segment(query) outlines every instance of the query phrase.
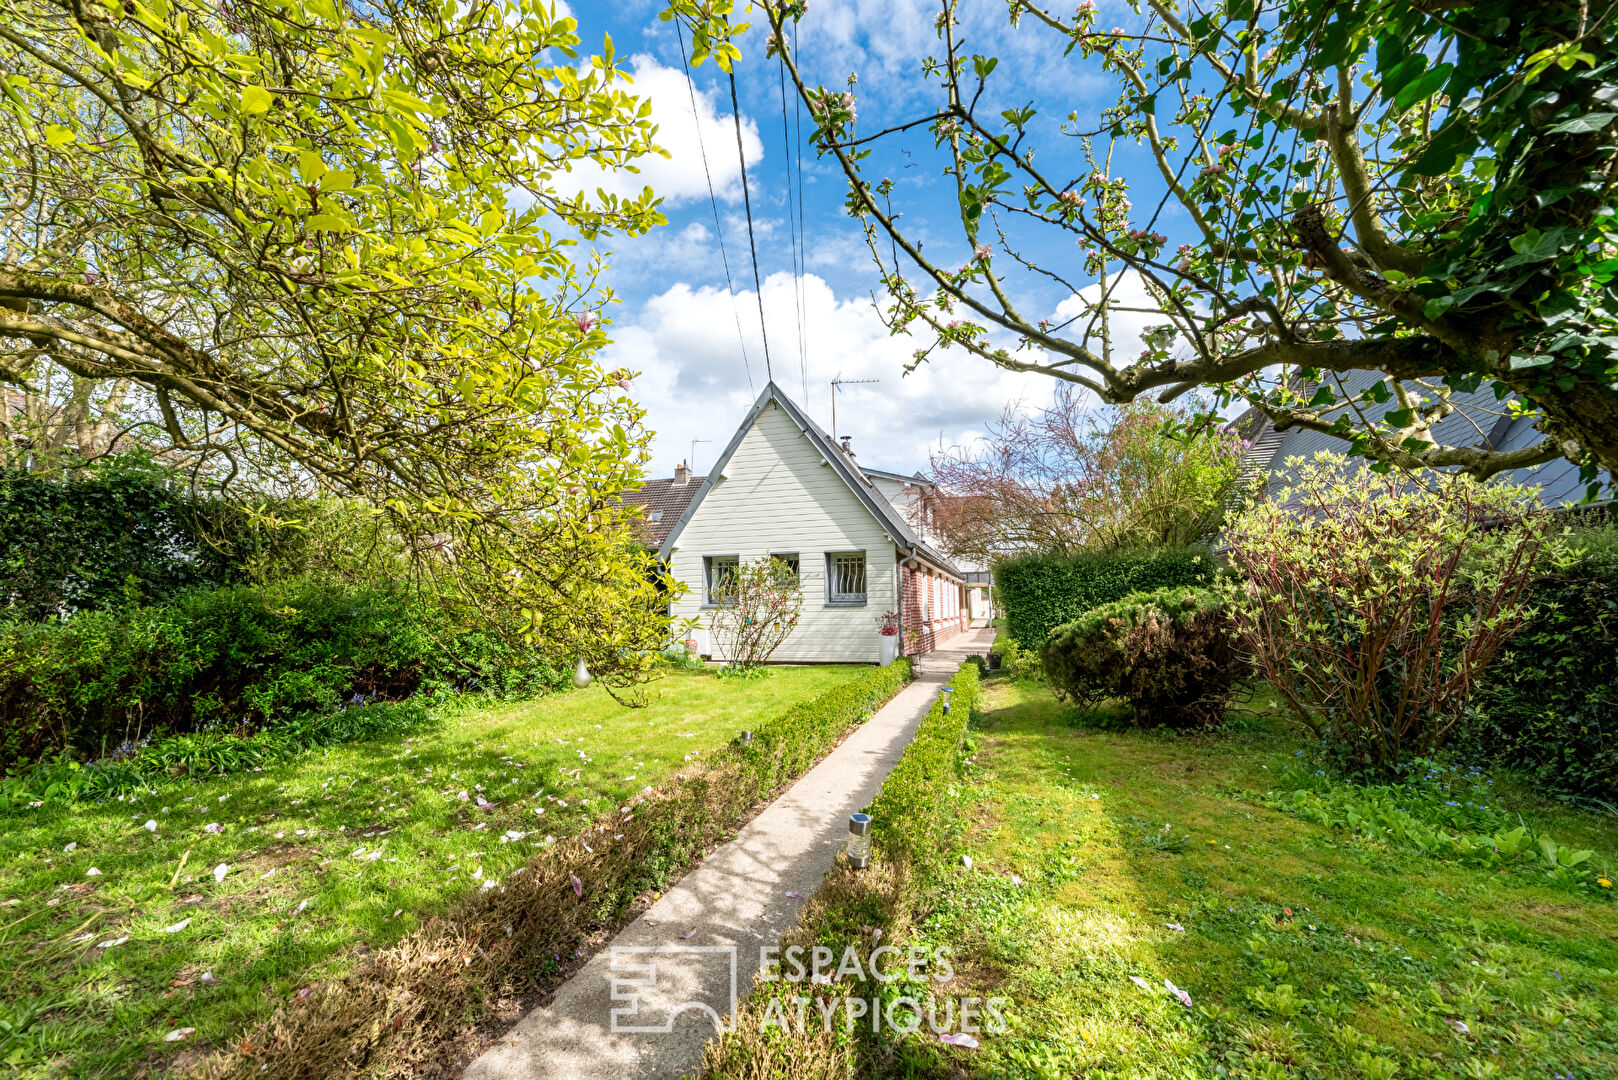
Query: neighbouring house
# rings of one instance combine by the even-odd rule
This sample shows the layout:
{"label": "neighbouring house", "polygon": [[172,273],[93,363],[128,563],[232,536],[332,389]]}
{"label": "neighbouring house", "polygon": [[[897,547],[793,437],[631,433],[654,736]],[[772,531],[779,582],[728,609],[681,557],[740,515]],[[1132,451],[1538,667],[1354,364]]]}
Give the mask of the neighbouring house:
{"label": "neighbouring house", "polygon": [[992,574],[986,565],[964,560],[948,550],[948,546],[932,527],[930,506],[938,495],[937,484],[921,474],[900,474],[867,467],[863,469],[874,485],[898,509],[907,523],[920,539],[935,550],[945,553],[963,576],[967,594],[968,623],[987,625],[994,616],[992,600]]}
{"label": "neighbouring house", "polygon": [[[1249,444],[1243,459],[1242,480],[1256,485],[1260,480],[1264,491],[1275,494],[1294,480],[1294,471],[1287,463],[1292,458],[1312,459],[1321,449],[1345,455],[1349,445],[1338,437],[1298,428],[1278,430],[1261,414],[1251,408],[1234,422],[1235,429]],[[1448,445],[1471,445],[1498,450],[1511,450],[1530,445],[1542,437],[1531,417],[1513,416],[1510,406],[1513,399],[1497,400],[1490,386],[1485,385],[1472,392],[1452,392],[1453,412],[1433,426],[1433,439]],[[1577,466],[1561,457],[1540,465],[1498,473],[1498,479],[1536,488],[1544,506],[1555,508],[1579,502],[1587,491]],[[1352,371],[1341,376],[1342,392],[1360,394],[1385,377],[1373,371]],[[1397,405],[1395,398],[1364,410],[1374,420]],[[1307,383],[1301,396],[1307,399],[1316,383]],[[1605,484],[1609,477],[1603,472],[1598,478]],[[1330,419],[1343,409],[1327,412]],[[1365,464],[1366,458],[1353,458]]]}
{"label": "neighbouring house", "polygon": [[[739,563],[774,556],[794,569],[804,590],[800,623],[771,660],[785,663],[882,662],[879,623],[886,612],[899,615],[901,650],[908,655],[928,652],[967,628],[968,590],[963,572],[913,528],[891,496],[903,490],[904,476],[861,468],[847,439],[838,445],[773,383],[767,385],[705,479],[686,478],[695,490],[661,538],[659,552],[672,577],[686,586],[685,594],[670,605],[674,620],[696,619],[697,652],[712,659],[724,660],[709,628],[711,613],[724,603],[726,581]],[[646,488],[625,498],[653,506]]]}
{"label": "neighbouring house", "polygon": [[648,479],[639,490],[624,493],[621,498],[624,503],[642,506],[640,519],[637,525],[637,534],[642,543],[653,549],[659,549],[672,528],[693,500],[705,477],[691,475],[688,463],[683,463],[676,468],[673,478]]}

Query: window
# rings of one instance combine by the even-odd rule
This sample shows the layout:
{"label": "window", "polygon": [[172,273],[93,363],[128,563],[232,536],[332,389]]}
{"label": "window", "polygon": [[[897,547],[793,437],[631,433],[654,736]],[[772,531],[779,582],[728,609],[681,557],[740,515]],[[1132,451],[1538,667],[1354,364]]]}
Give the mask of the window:
{"label": "window", "polygon": [[738,566],[738,556],[706,556],[704,560],[704,603],[708,606],[721,606],[733,602]]}
{"label": "window", "polygon": [[799,555],[795,553],[771,553],[770,558],[783,565],[778,569],[779,577],[779,584],[784,587],[795,588],[801,583],[801,575]]}
{"label": "window", "polygon": [[648,515],[648,520],[651,522],[659,522],[662,517],[662,510],[651,510]]}
{"label": "window", "polygon": [[866,603],[866,561],[864,552],[847,553],[827,553],[827,600],[828,604],[862,605]]}

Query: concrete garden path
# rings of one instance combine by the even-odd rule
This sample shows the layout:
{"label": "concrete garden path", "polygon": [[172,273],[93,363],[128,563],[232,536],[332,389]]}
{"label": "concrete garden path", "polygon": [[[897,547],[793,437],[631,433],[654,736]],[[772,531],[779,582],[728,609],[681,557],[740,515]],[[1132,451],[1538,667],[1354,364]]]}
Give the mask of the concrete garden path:
{"label": "concrete garden path", "polygon": [[873,799],[939,691],[969,653],[986,654],[994,636],[991,628],[966,632],[917,662],[917,677],[775,801],[668,891],[564,984],[548,1005],[535,1008],[463,1073],[463,1080],[675,1080],[698,1068],[703,1045],[715,1033],[714,1013],[729,1014],[735,995],[745,996],[751,988],[761,946],[774,946],[795,921],[805,899],[818,888],[846,839],[847,817]]}

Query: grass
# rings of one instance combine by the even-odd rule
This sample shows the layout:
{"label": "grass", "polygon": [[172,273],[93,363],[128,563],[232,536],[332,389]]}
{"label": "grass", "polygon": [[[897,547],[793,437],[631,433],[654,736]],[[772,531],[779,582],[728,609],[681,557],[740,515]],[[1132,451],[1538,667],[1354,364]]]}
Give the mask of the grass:
{"label": "grass", "polygon": [[[553,839],[568,836],[646,786],[654,786],[761,721],[870,669],[829,667],[771,668],[763,680],[719,680],[706,673],[677,674],[653,685],[649,708],[626,711],[598,688],[520,704],[463,708],[417,738],[336,746],[262,771],[182,783],[126,800],[66,808],[52,804],[8,815],[0,828],[0,962],[7,974],[0,990],[0,1062],[27,1076],[121,1077],[199,1043],[219,1046],[285,1004],[311,983],[342,974],[375,950],[388,947],[485,881],[519,867]],[[184,1041],[164,1042],[166,1034],[194,1027]]]}
{"label": "grass", "polygon": [[[929,886],[914,943],[953,947],[958,981],[938,993],[1009,997],[1010,1030],[981,1036],[978,1050],[956,1049],[922,1033],[888,1045],[881,1068],[889,1076],[1030,1078],[1105,1077],[1482,1077],[1589,1078],[1618,1076],[1618,916],[1609,894],[1559,885],[1534,863],[1493,869],[1430,856],[1264,808],[1251,793],[1278,787],[1302,745],[1290,733],[1249,715],[1227,734],[1184,736],[1088,728],[1040,686],[991,680],[969,755],[961,847],[973,858]],[[1591,864],[1610,874],[1618,848],[1618,821],[1516,793],[1508,795],[1531,828],[1596,852]],[[1167,979],[1190,995],[1189,1009],[1164,986]]]}

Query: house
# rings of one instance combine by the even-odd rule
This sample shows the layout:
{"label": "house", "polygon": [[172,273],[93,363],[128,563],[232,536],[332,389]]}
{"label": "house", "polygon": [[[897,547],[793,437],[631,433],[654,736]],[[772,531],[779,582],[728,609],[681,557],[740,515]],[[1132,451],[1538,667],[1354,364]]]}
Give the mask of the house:
{"label": "house", "polygon": [[795,569],[805,599],[799,624],[771,660],[784,663],[882,662],[879,624],[886,613],[898,613],[901,649],[908,654],[926,653],[967,627],[967,588],[962,570],[918,534],[889,495],[903,490],[902,476],[861,468],[847,439],[839,446],[772,382],[766,386],[711,470],[662,537],[659,552],[672,577],[687,586],[685,594],[670,606],[674,620],[696,619],[699,654],[724,660],[710,630],[712,613],[723,603],[725,578],[740,562],[776,557]]}
{"label": "house", "polygon": [[683,463],[676,468],[673,478],[648,479],[640,489],[621,495],[622,503],[642,506],[641,513],[637,526],[637,537],[650,548],[659,549],[673,527],[692,501],[705,478],[691,475],[688,463]]}
{"label": "house", "polygon": [[936,550],[947,553],[954,564],[962,573],[967,591],[968,623],[987,625],[994,616],[992,600],[992,573],[986,565],[969,563],[949,551],[947,545],[931,528],[931,508],[939,497],[937,484],[921,474],[901,474],[865,467],[864,471],[874,485],[901,513],[904,519],[921,540]]}
{"label": "house", "polygon": [[[1261,414],[1251,408],[1234,422],[1235,430],[1249,442],[1243,461],[1242,480],[1256,485],[1262,479],[1262,491],[1274,495],[1294,481],[1294,469],[1287,464],[1291,458],[1310,460],[1321,450],[1346,455],[1349,445],[1341,438],[1299,428],[1278,430]],[[1530,445],[1544,436],[1534,426],[1534,417],[1511,415],[1511,397],[1499,401],[1488,384],[1470,392],[1454,391],[1450,399],[1455,411],[1435,424],[1431,436],[1441,444],[1478,446],[1498,450],[1511,450]],[[1504,471],[1495,479],[1536,488],[1543,506],[1555,508],[1579,502],[1587,491],[1577,466],[1561,457],[1541,465]],[[1342,392],[1358,395],[1386,377],[1375,371],[1353,371],[1341,375]],[[1378,418],[1398,403],[1393,400],[1364,409],[1368,417]],[[1302,396],[1308,399],[1315,383],[1306,384]],[[1332,419],[1345,408],[1341,406],[1325,414]],[[1603,471],[1598,477],[1604,485],[1609,479]],[[1367,463],[1366,458],[1350,458],[1354,462]]]}

